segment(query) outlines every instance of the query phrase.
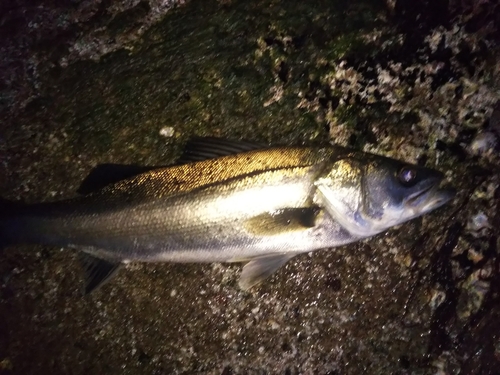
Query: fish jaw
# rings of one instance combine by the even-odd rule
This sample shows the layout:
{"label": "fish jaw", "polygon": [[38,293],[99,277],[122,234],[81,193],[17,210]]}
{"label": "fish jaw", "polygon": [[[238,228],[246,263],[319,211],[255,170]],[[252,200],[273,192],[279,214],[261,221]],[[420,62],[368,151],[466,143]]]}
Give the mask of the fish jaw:
{"label": "fish jaw", "polygon": [[405,203],[408,210],[412,210],[415,216],[419,216],[434,210],[444,205],[450,201],[454,198],[456,194],[456,190],[451,188],[443,188],[441,189],[438,187],[439,183],[436,183],[428,189],[424,190],[420,193],[414,196],[409,198]]}

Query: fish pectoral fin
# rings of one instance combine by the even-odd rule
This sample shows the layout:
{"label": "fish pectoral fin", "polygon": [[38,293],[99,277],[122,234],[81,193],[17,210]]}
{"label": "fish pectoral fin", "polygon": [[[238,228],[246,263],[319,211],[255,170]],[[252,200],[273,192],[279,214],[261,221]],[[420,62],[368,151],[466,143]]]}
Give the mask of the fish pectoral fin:
{"label": "fish pectoral fin", "polygon": [[177,164],[182,164],[228,156],[250,151],[266,149],[268,146],[258,143],[247,141],[240,141],[228,140],[223,138],[209,137],[193,137],[188,141],[180,158],[178,159]]}
{"label": "fish pectoral fin", "polygon": [[285,208],[277,210],[273,212],[267,212],[253,217],[245,221],[244,226],[248,232],[257,235],[274,235],[307,229],[315,226],[316,219],[321,210],[318,206],[311,206],[313,207],[295,208]]}
{"label": "fish pectoral fin", "polygon": [[118,262],[113,262],[95,257],[86,253],[80,253],[80,259],[84,269],[85,275],[85,294],[88,294],[94,291],[103,285],[113,277],[121,266],[123,264]]}
{"label": "fish pectoral fin", "polygon": [[257,257],[250,260],[243,268],[238,285],[242,290],[246,290],[258,284],[267,278],[294,256],[296,254],[272,254],[268,255]]}

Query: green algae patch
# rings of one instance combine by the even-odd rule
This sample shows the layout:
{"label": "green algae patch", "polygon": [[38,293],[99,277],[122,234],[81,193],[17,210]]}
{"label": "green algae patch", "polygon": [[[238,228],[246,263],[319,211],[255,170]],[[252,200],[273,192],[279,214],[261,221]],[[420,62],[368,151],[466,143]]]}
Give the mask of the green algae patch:
{"label": "green algae patch", "polygon": [[[310,112],[310,102],[317,100],[314,88],[314,76],[320,77],[330,72],[339,59],[362,48],[363,33],[380,24],[381,4],[369,2],[354,4],[347,2],[292,2],[283,7],[281,3],[270,1],[245,2],[237,1],[225,4],[209,1],[193,1],[186,6],[173,11],[160,23],[150,29],[133,47],[104,56],[98,63],[82,62],[71,65],[57,79],[48,83],[54,87],[53,110],[72,121],[66,125],[77,154],[89,149],[100,154],[110,149],[126,151],[131,143],[138,148],[146,147],[164,154],[158,132],[163,127],[173,127],[176,137],[186,138],[191,135],[216,135],[272,141],[279,139],[288,142],[313,140],[326,137],[328,130],[322,117]],[[122,23],[115,20],[109,23],[113,25]]]}

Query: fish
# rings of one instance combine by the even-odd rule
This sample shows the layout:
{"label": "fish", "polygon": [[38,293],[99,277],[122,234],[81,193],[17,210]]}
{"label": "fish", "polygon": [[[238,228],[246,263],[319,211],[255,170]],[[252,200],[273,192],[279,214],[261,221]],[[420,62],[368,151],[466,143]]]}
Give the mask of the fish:
{"label": "fish", "polygon": [[238,283],[240,289],[247,290],[266,279],[293,257],[303,253],[340,246],[371,237],[390,228],[427,213],[449,202],[456,193],[453,189],[439,187],[445,176],[436,170],[377,155],[328,144],[324,147],[292,146],[270,146],[244,141],[235,141],[217,138],[193,138],[188,142],[182,155],[176,164],[162,167],[147,167],[119,168],[118,178],[107,172],[100,175],[109,178],[94,189],[89,188],[92,172],[82,184],[84,194],[65,200],[32,204],[2,200],[0,214],[0,247],[30,244],[68,248],[79,252],[85,273],[85,294],[90,293],[109,281],[121,266],[130,262],[240,262],[244,264]]}

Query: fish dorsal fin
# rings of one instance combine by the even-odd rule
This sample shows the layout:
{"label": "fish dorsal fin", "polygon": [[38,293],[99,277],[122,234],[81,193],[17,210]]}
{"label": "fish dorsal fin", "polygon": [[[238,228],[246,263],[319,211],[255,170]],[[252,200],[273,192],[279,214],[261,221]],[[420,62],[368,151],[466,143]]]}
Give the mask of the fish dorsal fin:
{"label": "fish dorsal fin", "polygon": [[83,180],[78,189],[77,192],[84,195],[100,190],[109,185],[125,180],[161,167],[155,167],[135,165],[130,165],[107,163],[105,164],[101,164],[92,169],[85,179]]}
{"label": "fish dorsal fin", "polygon": [[289,260],[297,254],[270,254],[268,255],[262,256],[251,259],[243,268],[239,282],[239,287],[243,290],[247,290],[260,283],[271,275]]}
{"label": "fish dorsal fin", "polygon": [[276,235],[310,228],[315,226],[316,219],[321,210],[318,206],[311,206],[313,207],[293,208],[286,208],[277,210],[273,212],[267,212],[256,216],[246,220],[244,224],[246,229],[251,233],[257,235]]}
{"label": "fish dorsal fin", "polygon": [[[254,150],[259,150],[269,148],[266,145],[252,142],[227,140],[222,138],[208,137],[196,137],[189,140],[184,149],[184,152],[175,164],[178,165],[183,164],[226,156]],[[81,183],[77,191],[80,194],[84,195],[98,191],[105,187],[156,169],[164,168],[164,166],[151,166],[129,165],[109,163],[99,165],[92,169],[85,179]]]}
{"label": "fish dorsal fin", "polygon": [[217,158],[225,156],[237,154],[250,151],[266,149],[268,146],[258,143],[246,141],[236,141],[213,137],[194,137],[189,140],[184,149],[184,151],[177,163],[179,164],[183,164]]}
{"label": "fish dorsal fin", "polygon": [[120,267],[122,263],[112,262],[98,258],[97,258],[86,253],[80,253],[80,259],[84,269],[85,275],[85,294],[88,294],[94,291],[103,285],[112,278]]}

